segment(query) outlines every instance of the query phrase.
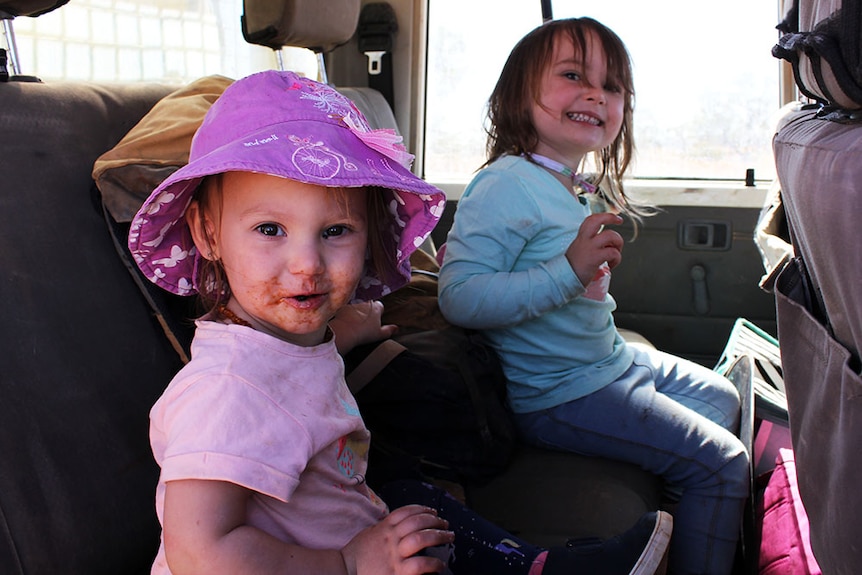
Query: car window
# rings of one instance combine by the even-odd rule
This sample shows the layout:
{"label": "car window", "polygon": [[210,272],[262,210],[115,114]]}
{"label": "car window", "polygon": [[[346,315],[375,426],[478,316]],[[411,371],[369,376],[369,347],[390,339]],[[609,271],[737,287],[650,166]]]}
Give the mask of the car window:
{"label": "car window", "polygon": [[[757,179],[773,179],[774,171],[770,142],[780,104],[779,77],[780,62],[770,54],[777,39],[778,6],[775,1],[729,0],[718,6],[683,0],[658,0],[651,2],[608,0],[585,5],[573,0],[553,1],[553,17],[590,16],[604,23],[620,35],[632,54],[636,94],[635,121],[636,162],[631,173],[638,178],[744,179],[747,169],[754,169]],[[524,34],[542,22],[540,2],[517,0],[430,0],[429,13],[425,177],[436,182],[464,182],[483,163],[485,142],[484,123],[485,104],[511,48]]]}
{"label": "car window", "polygon": [[[76,0],[37,18],[15,18],[14,25],[20,72],[24,74],[37,75],[44,80],[135,81],[159,81],[182,84],[207,75],[220,74],[235,79],[257,71],[278,67],[275,53],[267,48],[249,44],[243,40],[240,21],[241,3],[235,0]],[[286,67],[317,78],[317,60],[311,51],[288,47],[282,51]]]}

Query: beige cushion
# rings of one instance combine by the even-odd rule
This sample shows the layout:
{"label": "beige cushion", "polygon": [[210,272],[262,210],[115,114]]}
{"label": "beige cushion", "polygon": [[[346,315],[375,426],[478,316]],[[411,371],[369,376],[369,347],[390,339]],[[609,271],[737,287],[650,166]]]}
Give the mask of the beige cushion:
{"label": "beige cushion", "polygon": [[123,138],[116,146],[98,158],[94,164],[92,176],[103,196],[104,203],[117,222],[129,222],[145,200],[156,187],[173,172],[188,163],[191,140],[210,106],[234,80],[220,76],[208,76],[184,86],[159,101]]}

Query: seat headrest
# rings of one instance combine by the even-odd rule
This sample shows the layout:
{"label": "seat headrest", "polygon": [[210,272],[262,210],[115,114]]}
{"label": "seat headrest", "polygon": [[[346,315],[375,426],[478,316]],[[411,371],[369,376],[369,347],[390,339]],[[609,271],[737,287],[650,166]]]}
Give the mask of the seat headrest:
{"label": "seat headrest", "polygon": [[360,0],[243,0],[243,11],[242,22],[243,34],[247,42],[277,49],[285,46],[306,48],[318,52],[328,52],[338,46],[347,42],[353,35],[357,27],[360,10]]}
{"label": "seat headrest", "polygon": [[49,12],[67,3],[70,0],[0,0],[0,18],[7,19],[22,16],[36,17],[47,12]]}
{"label": "seat headrest", "polygon": [[862,29],[862,0],[794,0],[786,18],[777,28],[784,33],[773,50],[773,55],[791,62],[797,86],[804,95],[825,104],[851,110],[862,108]]}

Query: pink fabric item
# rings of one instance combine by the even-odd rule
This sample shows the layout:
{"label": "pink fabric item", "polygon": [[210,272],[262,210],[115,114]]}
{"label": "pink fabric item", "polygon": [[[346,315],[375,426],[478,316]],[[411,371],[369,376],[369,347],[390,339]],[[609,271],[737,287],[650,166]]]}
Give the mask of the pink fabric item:
{"label": "pink fabric item", "polygon": [[789,425],[774,423],[763,418],[760,422],[754,441],[753,450],[754,477],[770,472],[773,469],[780,449],[792,449],[792,444]]}
{"label": "pink fabric item", "polygon": [[776,466],[769,480],[764,495],[762,514],[761,542],[759,558],[759,575],[820,575],[821,571],[810,547],[808,518],[798,492],[794,456],[792,450],[781,448],[776,459]]}
{"label": "pink fabric item", "polygon": [[608,294],[611,280],[611,271],[607,262],[603,262],[599,267],[596,273],[590,282],[586,287],[583,297],[596,301],[604,301]]}
{"label": "pink fabric item", "polygon": [[358,188],[373,186],[382,188],[391,217],[387,226],[377,231],[395,256],[380,278],[369,265],[357,289],[356,300],[373,300],[406,284],[410,277],[409,256],[425,239],[437,224],[445,206],[445,193],[415,176],[408,168],[413,159],[392,130],[372,130],[353,102],[329,86],[299,76],[291,72],[265,71],[238,80],[228,87],[208,111],[192,142],[188,164],[172,174],[146,200],[132,221],[128,245],[138,266],[150,281],[177,295],[191,295],[197,292],[197,272],[200,259],[183,216],[195,191],[205,176],[232,171],[256,172],[327,187]]}

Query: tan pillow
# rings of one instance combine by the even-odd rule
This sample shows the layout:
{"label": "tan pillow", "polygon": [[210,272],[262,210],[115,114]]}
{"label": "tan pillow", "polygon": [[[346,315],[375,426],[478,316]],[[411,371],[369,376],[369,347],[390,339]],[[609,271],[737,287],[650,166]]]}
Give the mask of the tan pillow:
{"label": "tan pillow", "polygon": [[189,152],[192,138],[211,105],[234,80],[225,77],[213,75],[199,79],[161,99],[117,145],[96,160],[92,175],[103,197],[104,202],[116,222],[129,222],[152,191],[173,172],[188,163]]}

